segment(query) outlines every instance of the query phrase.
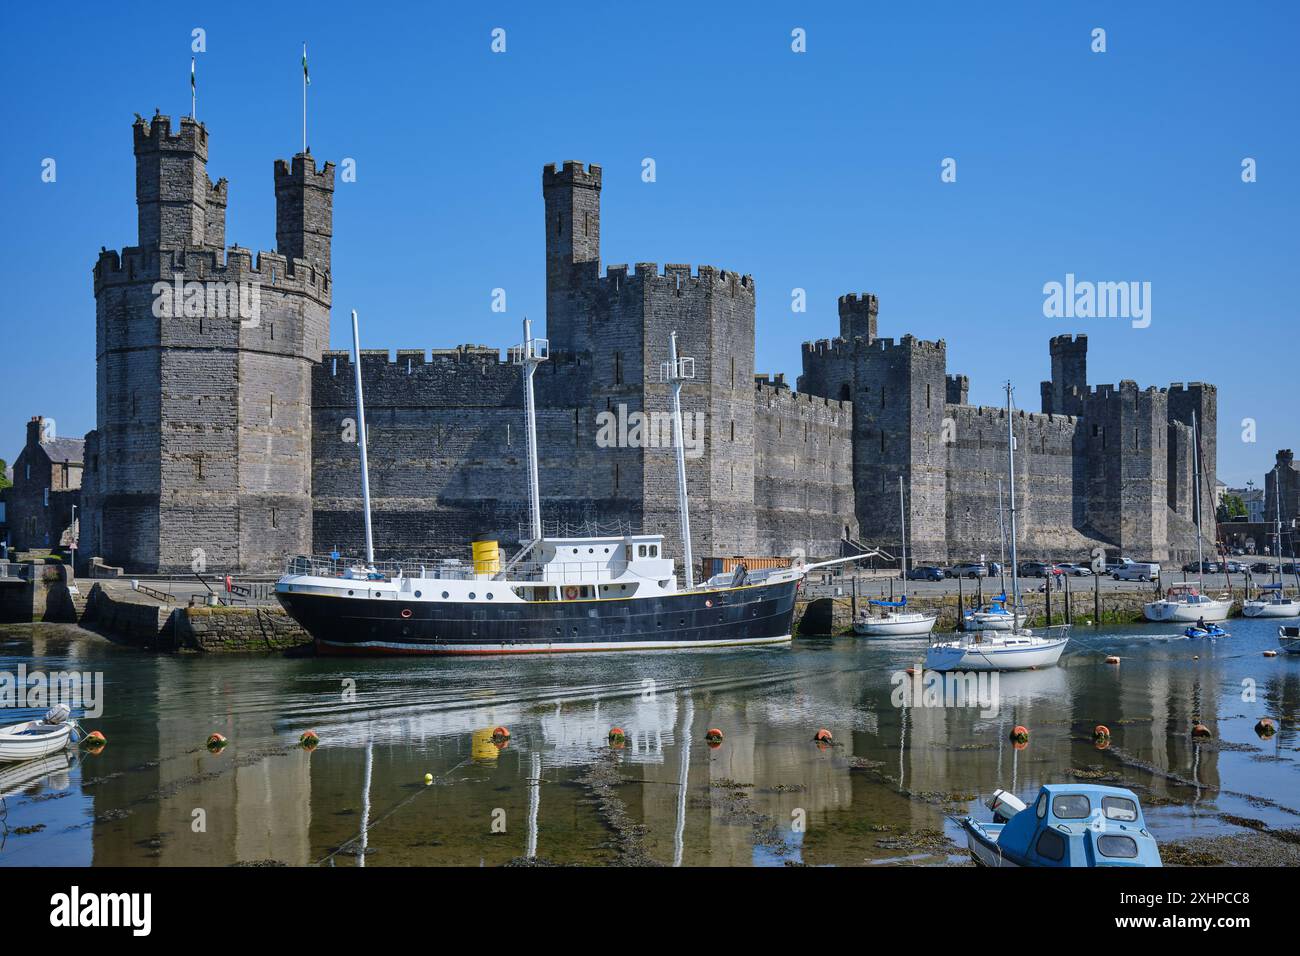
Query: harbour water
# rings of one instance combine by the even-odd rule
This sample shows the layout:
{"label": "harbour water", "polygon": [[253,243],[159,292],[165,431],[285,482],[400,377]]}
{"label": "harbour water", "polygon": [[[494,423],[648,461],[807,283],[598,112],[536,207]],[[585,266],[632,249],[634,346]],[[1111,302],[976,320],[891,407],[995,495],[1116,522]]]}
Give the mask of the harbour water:
{"label": "harbour water", "polygon": [[[996,702],[900,701],[900,683],[924,655],[925,639],[801,638],[788,646],[729,650],[447,659],[352,659],[229,655],[167,656],[122,648],[71,626],[33,625],[0,627],[0,673],[77,671],[102,674],[103,713],[82,723],[105,734],[108,745],[13,785],[0,785],[0,865],[496,865],[525,861],[571,864],[784,865],[966,864],[954,815],[986,812],[978,801],[999,786],[1028,798],[1041,783],[1078,779],[1117,783],[1137,790],[1161,845],[1203,837],[1281,831],[1300,826],[1297,721],[1300,716],[1300,656],[1263,656],[1276,646],[1277,623],[1235,619],[1225,640],[1192,642],[1173,627],[1078,628],[1060,667],[999,677]],[[1017,750],[1007,738],[1015,724],[1030,729],[1029,745]],[[0,724],[40,715],[37,709],[0,711]],[[1279,732],[1262,739],[1254,729],[1259,717],[1271,717]],[[1214,735],[1202,743],[1189,734],[1195,715]],[[204,745],[214,731],[229,739],[219,754]],[[1110,727],[1109,747],[1093,743],[1096,724]],[[297,743],[308,728],[321,738],[312,752]],[[833,732],[828,747],[812,740],[819,727]],[[617,725],[627,736],[612,748],[607,733]],[[716,747],[704,740],[710,727],[725,734]],[[497,726],[510,729],[508,743],[490,739]]]}

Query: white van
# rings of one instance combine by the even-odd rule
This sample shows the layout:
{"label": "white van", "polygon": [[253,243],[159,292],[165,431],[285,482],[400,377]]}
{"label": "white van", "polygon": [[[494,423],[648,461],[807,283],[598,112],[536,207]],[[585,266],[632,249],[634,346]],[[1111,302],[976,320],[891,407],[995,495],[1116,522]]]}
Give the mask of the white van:
{"label": "white van", "polygon": [[1127,561],[1109,571],[1114,580],[1142,581],[1146,582],[1159,579],[1161,572],[1160,564],[1141,562]]}

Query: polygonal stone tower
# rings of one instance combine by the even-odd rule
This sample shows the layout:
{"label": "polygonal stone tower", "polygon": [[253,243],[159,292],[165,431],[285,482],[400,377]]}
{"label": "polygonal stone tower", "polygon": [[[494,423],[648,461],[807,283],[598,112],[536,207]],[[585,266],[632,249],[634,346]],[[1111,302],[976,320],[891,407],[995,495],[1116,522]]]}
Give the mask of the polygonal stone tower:
{"label": "polygonal stone tower", "polygon": [[97,427],[92,439],[97,464],[86,485],[82,549],[138,572],[274,570],[284,555],[311,550],[310,370],[329,341],[333,164],[318,171],[309,153],[274,165],[278,251],[257,253],[225,242],[226,180],[213,184],[207,177],[208,133],[204,125],[184,117],[175,133],[168,116],[155,115],[150,123],[137,117],[133,130],[137,167],[138,245],[101,253],[94,271],[97,320]]}

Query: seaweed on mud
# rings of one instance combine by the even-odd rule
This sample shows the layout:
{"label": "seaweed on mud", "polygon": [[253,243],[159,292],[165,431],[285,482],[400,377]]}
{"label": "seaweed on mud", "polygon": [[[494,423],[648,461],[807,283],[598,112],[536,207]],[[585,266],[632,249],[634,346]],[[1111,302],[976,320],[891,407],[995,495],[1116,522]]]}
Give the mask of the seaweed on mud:
{"label": "seaweed on mud", "polygon": [[543,858],[515,857],[502,864],[505,867],[560,867],[566,865]]}
{"label": "seaweed on mud", "polygon": [[19,835],[25,835],[37,833],[46,829],[46,824],[34,824],[32,825],[24,826],[13,828],[10,832]]}
{"label": "seaweed on mud", "polygon": [[757,792],[768,793],[801,793],[807,790],[806,784],[777,784],[770,787],[762,788]]}
{"label": "seaweed on mud", "polygon": [[1098,765],[1091,765],[1086,768],[1067,768],[1066,774],[1074,779],[1115,784],[1123,783],[1124,779],[1122,775],[1115,773],[1108,773]]}
{"label": "seaweed on mud", "polygon": [[610,751],[600,755],[573,782],[585,788],[594,800],[598,815],[614,838],[601,846],[614,852],[614,864],[624,866],[657,866],[663,865],[650,857],[644,847],[644,838],[647,828],[641,824],[634,823],[616,789],[629,781],[618,772],[619,757],[616,752]]}
{"label": "seaweed on mud", "polygon": [[753,845],[766,847],[779,856],[791,851],[771,817],[756,809],[746,790],[754,788],[752,783],[741,783],[725,778],[709,782],[703,798],[692,801],[693,805],[719,811],[725,823],[750,826]]}
{"label": "seaweed on mud", "polygon": [[255,868],[286,867],[290,864],[279,860],[271,859],[261,859],[259,860],[240,860],[229,865],[233,867]]}

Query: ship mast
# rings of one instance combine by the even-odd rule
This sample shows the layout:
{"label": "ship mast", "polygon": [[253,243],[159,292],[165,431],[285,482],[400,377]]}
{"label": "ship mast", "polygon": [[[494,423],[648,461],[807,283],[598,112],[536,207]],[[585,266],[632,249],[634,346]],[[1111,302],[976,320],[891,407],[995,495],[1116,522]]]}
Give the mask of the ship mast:
{"label": "ship mast", "polygon": [[1015,441],[1013,425],[1013,387],[1009,380],[1005,386],[1007,398],[1008,446],[1009,516],[1010,524],[1010,558],[1012,573],[1013,626],[1016,631],[1020,630],[1019,614],[1020,604],[1018,574],[1017,538],[1014,455]]}
{"label": "ship mast", "polygon": [[1197,552],[1197,572],[1198,578],[1204,573],[1203,562],[1202,535],[1202,509],[1199,444],[1196,413],[1192,412],[1192,417],[1195,499],[1195,504]]}
{"label": "ship mast", "polygon": [[680,397],[683,380],[693,377],[693,359],[679,359],[677,348],[677,332],[672,331],[669,341],[669,361],[665,370],[667,380],[672,384],[672,405],[678,491],[678,499],[686,589],[690,590],[694,586],[688,498],[686,479],[683,424]]}
{"label": "ship mast", "polygon": [[360,450],[361,483],[363,503],[366,559],[368,566],[373,566],[374,558],[370,492],[368,470],[367,444],[357,311],[352,309],[351,314],[353,337],[353,361],[355,377],[357,428],[357,438]]}
{"label": "ship mast", "polygon": [[900,528],[901,541],[900,574],[901,579],[906,583],[907,577],[906,561],[907,557],[906,532],[906,514],[905,510],[903,476],[899,475]]}
{"label": "ship mast", "polygon": [[548,358],[549,344],[547,339],[534,339],[531,334],[531,321],[525,317],[523,321],[524,341],[514,350],[516,359],[522,368],[525,400],[531,537],[531,545],[535,546],[542,540],[543,534],[540,500],[538,450],[534,388],[533,379],[537,366]]}

